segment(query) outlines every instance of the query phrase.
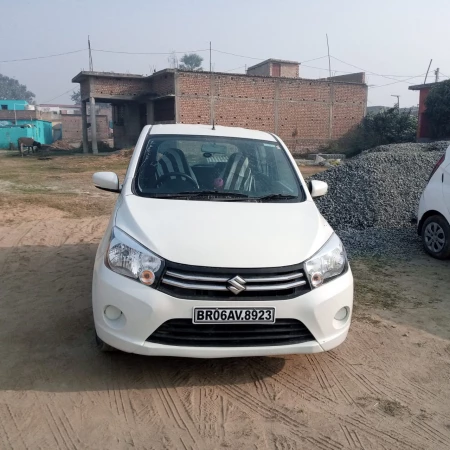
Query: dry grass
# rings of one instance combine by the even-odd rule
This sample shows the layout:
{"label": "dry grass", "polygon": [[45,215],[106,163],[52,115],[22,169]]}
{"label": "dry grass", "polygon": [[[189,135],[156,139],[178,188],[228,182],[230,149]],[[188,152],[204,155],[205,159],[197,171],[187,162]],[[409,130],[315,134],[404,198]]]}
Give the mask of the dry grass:
{"label": "dry grass", "polygon": [[117,196],[97,189],[93,186],[91,179],[93,173],[97,171],[115,171],[121,179],[125,174],[129,158],[117,155],[102,156],[84,155],[71,155],[57,156],[42,160],[34,155],[23,158],[3,152],[0,156],[0,186],[2,193],[0,200],[0,210],[6,212],[14,208],[45,207],[62,211],[66,217],[88,217],[109,214]]}

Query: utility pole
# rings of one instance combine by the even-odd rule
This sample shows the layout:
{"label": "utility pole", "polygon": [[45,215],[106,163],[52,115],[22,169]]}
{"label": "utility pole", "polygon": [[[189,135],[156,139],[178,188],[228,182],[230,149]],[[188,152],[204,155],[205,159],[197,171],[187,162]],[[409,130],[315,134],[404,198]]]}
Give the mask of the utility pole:
{"label": "utility pole", "polygon": [[93,64],[91,48],[90,40],[90,36],[88,34],[88,40],[89,58],[89,69],[92,73],[93,69]]}
{"label": "utility pole", "polygon": [[400,103],[399,98],[400,100],[400,95],[390,95],[397,98],[397,108],[400,109]]}
{"label": "utility pole", "polygon": [[329,74],[330,87],[329,108],[329,139],[331,140],[333,137],[333,114],[334,92],[334,86],[333,82],[331,78],[331,63],[329,45],[328,35],[326,33],[327,49],[328,56]]}
{"label": "utility pole", "polygon": [[425,76],[424,83],[422,84],[426,84],[427,79],[430,67],[431,67],[432,59],[430,59],[430,62]]}
{"label": "utility pole", "polygon": [[434,71],[435,75],[435,81],[436,83],[439,82],[439,71],[440,69],[438,68]]}
{"label": "utility pole", "polygon": [[328,58],[329,72],[329,76],[331,79],[331,64],[330,55],[329,46],[328,35],[326,34],[327,47],[328,53]]}
{"label": "utility pole", "polygon": [[210,40],[209,51],[209,57],[210,87],[209,91],[210,97],[210,123],[213,127],[214,130],[214,109],[213,90],[212,69],[212,49],[211,42]]}

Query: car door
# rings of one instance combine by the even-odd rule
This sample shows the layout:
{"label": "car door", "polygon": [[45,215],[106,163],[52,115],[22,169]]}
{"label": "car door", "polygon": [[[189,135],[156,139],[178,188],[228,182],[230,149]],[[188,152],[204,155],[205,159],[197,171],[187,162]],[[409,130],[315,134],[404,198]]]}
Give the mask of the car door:
{"label": "car door", "polygon": [[450,145],[446,153],[445,159],[443,164],[442,183],[443,191],[443,195],[445,206],[446,204],[448,214],[450,214]]}

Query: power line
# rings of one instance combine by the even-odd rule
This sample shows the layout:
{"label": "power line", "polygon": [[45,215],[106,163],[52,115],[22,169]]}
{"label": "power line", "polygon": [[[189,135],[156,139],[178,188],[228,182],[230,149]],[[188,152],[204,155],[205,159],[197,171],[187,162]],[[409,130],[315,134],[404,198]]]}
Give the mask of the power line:
{"label": "power line", "polygon": [[[398,80],[394,82],[390,83],[382,84],[384,85],[368,86],[371,88],[377,88],[391,85],[403,82],[408,82],[406,81],[416,78],[424,77],[425,73],[412,77],[408,78],[404,80]],[[406,83],[412,85],[415,83]]]}
{"label": "power line", "polygon": [[[346,62],[340,59],[333,56],[332,57],[332,58],[342,63],[358,69],[370,74],[374,75],[393,80],[400,82],[407,81],[405,80],[398,80],[395,78],[392,77],[397,76],[399,75],[384,75],[370,71],[360,67]],[[411,76],[411,78],[415,78],[418,76]]]}
{"label": "power line", "polygon": [[[249,56],[237,54],[229,52],[221,51],[222,50],[213,49],[213,51],[223,54],[225,54],[238,57],[250,59],[263,61],[269,59],[267,58],[260,58]],[[317,60],[324,59],[322,58],[327,58],[327,55],[326,55],[308,60],[306,60],[299,63],[303,65],[304,62],[311,62]]]}
{"label": "power line", "polygon": [[223,71],[223,72],[227,73],[225,72],[229,72],[243,68],[247,67],[244,65],[242,66],[241,66],[231,69]]}
{"label": "power line", "polygon": [[245,58],[250,59],[263,61],[265,59],[263,58],[259,58],[247,56],[236,54],[228,52],[220,51],[222,50],[213,49],[213,51],[223,54],[231,55],[233,56]]}
{"label": "power line", "polygon": [[88,50],[86,49],[79,49],[81,50],[77,50],[68,52],[43,56],[39,56],[35,57],[18,59],[8,60],[4,60],[0,61],[0,63],[7,63],[12,62],[27,61],[41,59],[56,57],[71,54],[82,52]]}
{"label": "power line", "polygon": [[65,92],[57,96],[43,102],[40,103],[44,104],[48,103],[68,93],[75,90],[74,89],[72,86],[72,88]]}
{"label": "power line", "polygon": [[[304,64],[302,64],[302,67],[304,67],[322,70],[324,71],[328,71],[329,69],[327,68],[312,66]],[[335,73],[351,74],[355,72],[338,70],[333,69],[332,72]],[[369,74],[373,76],[383,77],[383,78],[390,75],[379,74],[371,73]],[[400,76],[403,77],[412,77],[414,78],[418,76],[413,76],[409,75],[407,76]],[[406,81],[404,80],[395,80],[401,82]]]}
{"label": "power line", "polygon": [[111,50],[97,49],[93,49],[92,47],[92,51],[97,52],[109,53],[118,54],[141,55],[170,55],[176,53],[176,54],[181,53],[185,54],[187,53],[191,53],[204,52],[209,51],[209,49],[191,50],[187,51],[183,51],[161,52],[137,52],[117,51]]}

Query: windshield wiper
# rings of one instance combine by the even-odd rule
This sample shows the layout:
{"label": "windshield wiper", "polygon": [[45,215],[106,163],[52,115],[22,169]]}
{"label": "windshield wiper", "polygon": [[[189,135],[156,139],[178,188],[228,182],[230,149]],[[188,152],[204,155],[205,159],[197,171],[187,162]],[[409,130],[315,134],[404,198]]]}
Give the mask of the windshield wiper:
{"label": "windshield wiper", "polygon": [[202,190],[200,191],[190,191],[182,192],[178,193],[181,195],[183,194],[185,195],[198,197],[199,196],[212,196],[223,197],[244,198],[250,198],[247,194],[232,192],[221,191],[211,190]]}
{"label": "windshield wiper", "polygon": [[225,199],[252,199],[247,194],[210,190],[204,190],[200,191],[185,191],[174,193],[164,193],[158,194],[156,193],[150,196],[156,198],[179,198],[188,199],[202,197],[219,197]]}
{"label": "windshield wiper", "polygon": [[259,201],[270,200],[287,200],[296,199],[297,197],[298,196],[287,194],[270,194],[260,197],[254,197],[255,200],[261,200]]}

